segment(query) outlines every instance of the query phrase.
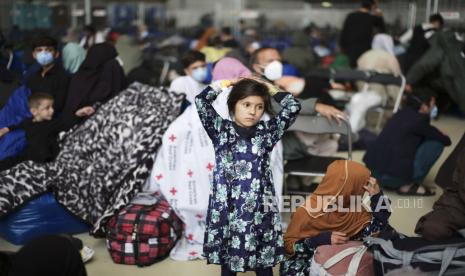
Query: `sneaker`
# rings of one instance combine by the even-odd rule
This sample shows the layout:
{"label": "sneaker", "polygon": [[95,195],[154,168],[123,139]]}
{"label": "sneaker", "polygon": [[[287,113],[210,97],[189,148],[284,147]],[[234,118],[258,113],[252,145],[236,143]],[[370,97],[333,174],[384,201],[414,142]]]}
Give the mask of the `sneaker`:
{"label": "sneaker", "polygon": [[94,251],[94,250],[89,247],[84,245],[80,252],[82,259],[83,263],[86,263],[91,260],[95,252]]}

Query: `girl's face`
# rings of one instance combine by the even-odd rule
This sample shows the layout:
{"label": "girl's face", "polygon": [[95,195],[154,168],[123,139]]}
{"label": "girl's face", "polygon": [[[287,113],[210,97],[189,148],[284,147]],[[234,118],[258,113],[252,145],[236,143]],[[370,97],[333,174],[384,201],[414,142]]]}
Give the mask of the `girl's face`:
{"label": "girl's face", "polygon": [[254,126],[258,123],[264,112],[265,104],[263,98],[259,96],[250,96],[238,101],[235,106],[234,117],[236,124],[242,127],[250,127]]}

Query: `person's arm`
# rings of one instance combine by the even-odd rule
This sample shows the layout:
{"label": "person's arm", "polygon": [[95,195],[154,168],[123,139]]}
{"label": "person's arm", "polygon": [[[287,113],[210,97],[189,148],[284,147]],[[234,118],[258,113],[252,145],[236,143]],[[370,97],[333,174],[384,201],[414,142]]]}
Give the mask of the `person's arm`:
{"label": "person's arm", "polygon": [[405,45],[409,44],[411,39],[412,39],[413,35],[413,30],[414,29],[410,28],[405,33],[400,36],[399,41],[401,44],[405,46]]}
{"label": "person's arm", "polygon": [[364,187],[370,195],[370,206],[371,210],[372,218],[370,222],[361,232],[361,236],[364,237],[373,235],[373,234],[381,232],[388,224],[388,220],[391,214],[391,203],[389,199],[385,197],[383,193],[380,189],[379,184],[375,178],[371,177],[368,184]]}
{"label": "person's arm", "polygon": [[293,257],[299,258],[311,258],[313,255],[317,247],[323,245],[330,245],[331,243],[331,233],[332,232],[328,231],[327,232],[323,232],[319,234],[316,236],[303,239],[299,240],[294,243],[294,253]]}
{"label": "person's arm", "polygon": [[201,122],[210,138],[215,141],[220,134],[224,127],[225,121],[216,111],[212,105],[215,100],[222,90],[222,83],[226,85],[224,81],[217,81],[206,87],[201,93],[197,95],[195,99],[195,103]]}
{"label": "person's arm", "polygon": [[451,141],[449,137],[446,135],[442,133],[435,127],[427,123],[423,123],[414,129],[414,134],[424,137],[425,139],[437,141],[441,143],[445,146],[447,146],[451,145]]}
{"label": "person's arm", "polygon": [[295,120],[300,111],[301,107],[300,103],[293,97],[291,93],[287,92],[278,92],[272,96],[278,102],[279,102],[282,108],[280,112],[276,116],[270,120],[263,123],[268,130],[271,140],[268,146],[272,148],[282,137],[286,129],[290,127]]}

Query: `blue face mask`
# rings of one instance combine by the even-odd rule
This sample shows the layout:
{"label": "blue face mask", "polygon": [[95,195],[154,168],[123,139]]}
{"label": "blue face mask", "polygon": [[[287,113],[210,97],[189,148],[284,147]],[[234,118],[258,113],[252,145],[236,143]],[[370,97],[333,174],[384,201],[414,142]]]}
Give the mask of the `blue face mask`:
{"label": "blue face mask", "polygon": [[50,52],[46,51],[42,51],[38,53],[37,52],[36,59],[37,61],[40,65],[45,66],[51,64],[54,60],[53,54]]}
{"label": "blue face mask", "polygon": [[431,109],[430,114],[430,118],[433,119],[437,117],[438,115],[438,110],[437,106],[435,106]]}
{"label": "blue face mask", "polygon": [[208,76],[208,72],[206,67],[199,67],[201,68],[197,68],[192,71],[192,78],[198,82],[200,82],[200,83],[206,80],[207,76]]}

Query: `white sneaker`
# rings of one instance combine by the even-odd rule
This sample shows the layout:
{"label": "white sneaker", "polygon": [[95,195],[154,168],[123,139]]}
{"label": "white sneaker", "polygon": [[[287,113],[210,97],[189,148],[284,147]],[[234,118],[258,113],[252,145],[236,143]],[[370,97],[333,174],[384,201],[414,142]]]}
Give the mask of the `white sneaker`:
{"label": "white sneaker", "polygon": [[94,251],[94,250],[89,247],[84,245],[80,252],[82,259],[83,263],[87,263],[90,259],[91,260],[95,252]]}

